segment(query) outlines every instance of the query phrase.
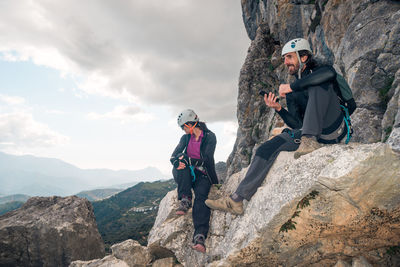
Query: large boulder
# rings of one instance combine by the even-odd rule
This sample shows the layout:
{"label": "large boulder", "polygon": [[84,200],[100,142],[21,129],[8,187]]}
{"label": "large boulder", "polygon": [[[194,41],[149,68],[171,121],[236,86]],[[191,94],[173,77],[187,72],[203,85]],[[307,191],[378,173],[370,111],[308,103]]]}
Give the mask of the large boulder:
{"label": "large boulder", "polygon": [[[176,191],[171,191],[161,202],[158,216],[149,237],[149,247],[158,246],[174,252],[179,262],[187,266],[332,266],[339,261],[346,262],[357,262],[361,255],[370,263],[381,266],[396,266],[398,258],[393,257],[385,251],[396,250],[400,240],[400,157],[388,145],[380,143],[363,145],[354,143],[350,145],[334,145],[324,147],[297,160],[293,159],[293,152],[281,152],[262,185],[250,201],[245,201],[245,212],[240,216],[213,210],[209,236],[206,241],[207,253],[201,254],[190,249],[193,226],[190,214],[178,217],[173,214],[177,204]],[[231,176],[217,193],[227,195],[233,192],[244,177],[246,169]]]}
{"label": "large boulder", "polygon": [[65,197],[37,197],[31,198],[19,209],[0,216],[0,266],[68,266],[72,260],[88,260],[103,257],[105,253],[103,242],[97,228],[92,206],[89,201],[75,196]]}
{"label": "large boulder", "polygon": [[148,266],[161,267],[175,267],[182,266],[177,261],[172,251],[158,246],[145,247],[140,245],[137,241],[129,239],[128,240],[115,244],[111,248],[112,254],[101,259],[97,259],[89,261],[78,260],[71,263],[70,267],[106,267],[110,266],[123,267],[144,267]]}

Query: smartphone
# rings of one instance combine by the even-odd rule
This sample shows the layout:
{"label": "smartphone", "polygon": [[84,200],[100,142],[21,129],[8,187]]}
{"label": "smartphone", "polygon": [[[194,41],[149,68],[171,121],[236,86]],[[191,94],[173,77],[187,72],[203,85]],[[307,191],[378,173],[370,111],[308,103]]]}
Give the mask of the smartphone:
{"label": "smartphone", "polygon": [[265,94],[267,94],[269,93],[263,90],[260,90],[259,92],[259,96],[260,94],[263,98]]}

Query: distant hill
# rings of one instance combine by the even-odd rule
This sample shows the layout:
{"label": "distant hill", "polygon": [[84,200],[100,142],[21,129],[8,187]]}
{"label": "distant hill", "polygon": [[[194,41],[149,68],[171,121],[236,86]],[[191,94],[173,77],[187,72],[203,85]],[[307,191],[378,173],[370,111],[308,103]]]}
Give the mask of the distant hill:
{"label": "distant hill", "polygon": [[34,196],[48,196],[55,195],[64,196],[71,195],[84,190],[89,190],[101,187],[109,187],[115,184],[134,183],[142,181],[153,181],[168,178],[157,169],[153,167],[148,167],[144,169],[135,171],[125,170],[121,170],[117,171],[105,169],[80,169],[70,164],[57,159],[36,157],[27,155],[23,156],[19,156],[11,155],[0,152],[0,195],[23,194]]}
{"label": "distant hill", "polygon": [[4,204],[4,203],[16,201],[22,202],[26,202],[30,197],[29,195],[17,194],[13,195],[11,195],[0,197],[0,204]]}
{"label": "distant hill", "polygon": [[167,181],[147,182],[142,182],[115,195],[105,200],[93,202],[94,211],[98,227],[104,241],[107,247],[115,243],[128,239],[138,240],[142,245],[146,244],[148,234],[154,223],[157,213],[159,203],[166,193],[176,188],[176,183],[172,179]]}
{"label": "distant hill", "polygon": [[121,191],[128,188],[133,186],[139,183],[140,182],[129,182],[131,183],[115,184],[109,187],[112,188],[121,189]]}
{"label": "distant hill", "polygon": [[10,211],[20,208],[25,202],[19,201],[11,201],[6,203],[0,204],[0,215],[4,214]]}
{"label": "distant hill", "polygon": [[75,194],[79,197],[85,198],[92,202],[93,201],[98,201],[109,197],[118,193],[122,191],[122,189],[108,188],[104,189],[98,189],[86,191],[83,191],[77,194]]}

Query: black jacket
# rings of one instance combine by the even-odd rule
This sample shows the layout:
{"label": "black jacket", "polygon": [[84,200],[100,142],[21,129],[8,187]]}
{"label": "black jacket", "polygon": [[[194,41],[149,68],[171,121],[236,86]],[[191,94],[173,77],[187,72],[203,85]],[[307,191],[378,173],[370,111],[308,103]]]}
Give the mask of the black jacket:
{"label": "black jacket", "polygon": [[[215,169],[215,165],[214,154],[216,146],[216,137],[214,133],[209,130],[203,130],[203,135],[200,148],[201,160],[193,160],[193,162],[197,162],[197,166],[202,166],[205,168],[207,175],[210,180],[211,184],[218,184],[218,180]],[[170,161],[173,164],[178,154],[182,153],[186,153],[187,148],[191,135],[189,134],[184,134],[181,138],[179,143],[172,153]]]}
{"label": "black jacket", "polygon": [[336,78],[336,72],[333,67],[329,66],[322,66],[320,67],[316,67],[312,69],[308,67],[303,71],[301,79],[297,79],[297,75],[295,82],[290,84],[291,89],[292,87],[293,92],[286,94],[286,101],[288,110],[282,108],[278,113],[289,127],[293,129],[301,129],[308,100],[308,91],[306,90],[309,86],[313,86],[317,85],[327,90],[328,90],[328,86],[334,82]]}

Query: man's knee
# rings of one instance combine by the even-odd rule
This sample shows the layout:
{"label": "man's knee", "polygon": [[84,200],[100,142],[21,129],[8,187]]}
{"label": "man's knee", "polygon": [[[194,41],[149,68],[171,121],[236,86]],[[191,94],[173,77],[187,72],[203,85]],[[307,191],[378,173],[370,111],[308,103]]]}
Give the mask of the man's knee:
{"label": "man's knee", "polygon": [[255,155],[260,157],[264,159],[268,159],[271,155],[279,149],[279,148],[285,141],[282,137],[278,136],[277,136],[273,138],[264,143],[258,148],[257,147],[256,153]]}

